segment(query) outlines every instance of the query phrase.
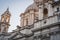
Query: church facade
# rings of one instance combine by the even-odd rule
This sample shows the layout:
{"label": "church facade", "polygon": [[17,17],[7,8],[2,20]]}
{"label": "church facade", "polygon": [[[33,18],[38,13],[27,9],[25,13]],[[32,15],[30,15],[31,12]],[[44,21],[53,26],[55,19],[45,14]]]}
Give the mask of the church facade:
{"label": "church facade", "polygon": [[[5,33],[6,32],[8,35],[6,35],[4,34],[7,40],[60,40],[60,0],[34,0],[33,4],[30,5],[30,6],[27,7],[24,13],[21,13],[20,17],[21,17],[20,26],[17,26],[17,29],[10,33],[7,33],[7,31],[9,26],[8,24],[9,24],[9,21],[10,21],[10,16],[12,15],[10,13],[6,15],[9,16],[8,18],[6,17],[7,18],[6,21],[4,21],[5,16],[4,15],[2,15],[2,19],[1,22],[4,22],[2,24],[0,24],[1,26],[0,27],[4,27],[0,29],[3,29],[1,30],[2,33]],[[7,10],[8,11],[8,9]],[[5,22],[7,22],[5,23]],[[5,26],[5,25],[7,25]],[[6,24],[7,23],[7,24]],[[4,25],[4,26],[3,25]],[[6,36],[7,36],[7,37]]]}

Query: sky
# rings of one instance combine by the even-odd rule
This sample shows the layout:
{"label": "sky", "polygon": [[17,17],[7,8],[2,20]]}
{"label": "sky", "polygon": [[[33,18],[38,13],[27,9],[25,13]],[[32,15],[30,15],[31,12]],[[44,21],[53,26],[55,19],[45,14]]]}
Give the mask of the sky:
{"label": "sky", "polygon": [[33,3],[33,0],[0,0],[0,18],[1,20],[1,15],[5,12],[8,7],[9,7],[9,10],[11,14],[10,22],[9,31],[7,32],[12,32],[12,30],[15,30],[17,25],[21,26],[20,25],[20,14],[24,12],[29,5]]}

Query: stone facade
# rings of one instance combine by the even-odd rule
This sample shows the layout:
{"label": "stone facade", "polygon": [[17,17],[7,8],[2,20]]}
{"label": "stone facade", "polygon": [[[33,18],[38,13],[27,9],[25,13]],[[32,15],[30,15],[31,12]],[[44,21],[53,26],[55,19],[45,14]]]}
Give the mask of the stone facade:
{"label": "stone facade", "polygon": [[[2,40],[6,40],[4,39],[9,40],[60,40],[60,0],[54,1],[56,0],[45,0],[47,1],[43,0],[34,0],[34,3],[32,4],[28,7],[27,8],[24,13],[21,13],[20,18],[21,16],[21,21],[20,26],[17,26],[17,29],[10,33],[8,33],[6,31],[3,33],[1,33],[0,39]],[[7,35],[5,34],[7,33]],[[9,19],[10,19],[10,18],[9,17]],[[2,19],[2,21],[3,21],[3,20]],[[9,23],[9,22],[8,21],[8,23]],[[1,24],[0,23],[0,25],[1,25]],[[8,28],[7,27],[7,29],[8,29]]]}
{"label": "stone facade", "polygon": [[[34,0],[34,3],[32,4],[28,7],[27,8],[24,13],[23,13],[20,15],[21,19],[21,25],[19,31],[20,29],[19,33],[20,31],[24,36],[21,38],[16,40],[60,40],[59,36],[60,38],[60,20],[59,22],[60,18],[60,3],[59,5],[60,1],[60,0],[54,1],[56,0],[45,0],[47,1],[43,0]],[[26,17],[28,20],[25,20]],[[24,15],[29,15],[27,16]],[[31,14],[31,15],[30,16],[30,14]],[[22,21],[23,20],[25,21]],[[29,22],[29,20],[30,20],[30,21]]]}

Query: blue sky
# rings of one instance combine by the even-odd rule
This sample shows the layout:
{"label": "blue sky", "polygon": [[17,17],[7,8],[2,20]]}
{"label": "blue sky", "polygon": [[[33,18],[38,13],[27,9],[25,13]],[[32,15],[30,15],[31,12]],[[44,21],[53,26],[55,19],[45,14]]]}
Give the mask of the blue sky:
{"label": "blue sky", "polygon": [[28,6],[33,3],[33,0],[0,0],[0,18],[2,13],[3,14],[5,10],[6,12],[6,10],[9,6],[9,10],[11,14],[10,24],[11,26],[9,28],[9,32],[10,32],[15,29],[16,29],[16,26],[19,25],[20,25],[20,17],[19,17],[21,13],[23,13]]}

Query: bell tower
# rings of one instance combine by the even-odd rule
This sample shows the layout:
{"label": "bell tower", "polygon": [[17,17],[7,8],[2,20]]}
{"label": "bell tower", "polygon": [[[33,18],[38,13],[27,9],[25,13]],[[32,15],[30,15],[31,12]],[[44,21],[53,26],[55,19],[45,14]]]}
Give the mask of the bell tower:
{"label": "bell tower", "polygon": [[7,8],[7,9],[1,16],[1,32],[8,32],[8,29],[10,25],[9,23],[10,21],[10,17],[11,15],[9,11],[9,8]]}

